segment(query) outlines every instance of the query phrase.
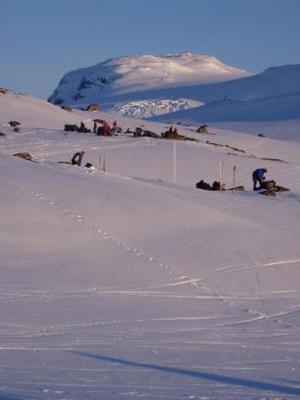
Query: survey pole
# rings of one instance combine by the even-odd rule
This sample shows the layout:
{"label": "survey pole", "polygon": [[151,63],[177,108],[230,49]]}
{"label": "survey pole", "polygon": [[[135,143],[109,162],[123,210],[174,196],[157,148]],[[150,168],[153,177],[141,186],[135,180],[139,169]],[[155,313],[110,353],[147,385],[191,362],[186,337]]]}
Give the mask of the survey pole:
{"label": "survey pole", "polygon": [[236,171],[237,167],[235,166],[233,166],[233,189],[236,185]]}
{"label": "survey pole", "polygon": [[223,161],[220,161],[219,165],[220,181],[220,189],[221,191],[225,190],[225,186],[224,169],[224,165]]}
{"label": "survey pole", "polygon": [[174,185],[176,183],[176,179],[177,171],[176,172],[177,166],[177,153],[176,140],[173,140],[173,181]]}

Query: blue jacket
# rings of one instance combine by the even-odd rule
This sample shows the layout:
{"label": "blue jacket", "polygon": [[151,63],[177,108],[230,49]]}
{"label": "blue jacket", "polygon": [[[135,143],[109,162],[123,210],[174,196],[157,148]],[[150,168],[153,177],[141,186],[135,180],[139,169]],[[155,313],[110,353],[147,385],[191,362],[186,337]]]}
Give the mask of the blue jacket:
{"label": "blue jacket", "polygon": [[260,179],[265,179],[265,176],[264,175],[266,171],[266,169],[262,168],[258,168],[260,169],[256,169],[253,173],[253,178]]}

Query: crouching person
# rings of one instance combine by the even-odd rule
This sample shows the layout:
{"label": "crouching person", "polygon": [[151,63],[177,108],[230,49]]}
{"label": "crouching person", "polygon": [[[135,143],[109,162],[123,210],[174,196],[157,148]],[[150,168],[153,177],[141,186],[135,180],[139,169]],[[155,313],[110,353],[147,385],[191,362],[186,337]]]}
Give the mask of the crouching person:
{"label": "crouching person", "polygon": [[[265,178],[264,174],[268,172],[267,169],[263,168],[259,168],[259,169],[254,170],[252,174],[253,186],[253,191],[258,190],[263,188],[263,181],[267,178]],[[259,182],[259,187],[257,187],[257,185]]]}
{"label": "crouching person", "polygon": [[83,151],[75,153],[71,160],[72,165],[82,166],[81,165],[82,159],[85,152]]}

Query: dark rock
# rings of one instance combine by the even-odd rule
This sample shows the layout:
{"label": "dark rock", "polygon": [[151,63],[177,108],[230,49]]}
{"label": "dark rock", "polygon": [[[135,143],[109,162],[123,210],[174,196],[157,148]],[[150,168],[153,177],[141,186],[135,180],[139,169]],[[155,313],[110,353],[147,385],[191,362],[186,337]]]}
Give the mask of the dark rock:
{"label": "dark rock", "polygon": [[196,183],[196,188],[204,190],[212,190],[212,187],[209,185],[211,184],[209,184],[203,180],[200,180],[200,181]]}
{"label": "dark rock", "polygon": [[58,105],[59,105],[63,104],[64,100],[60,98],[56,99],[53,103],[53,104]]}
{"label": "dark rock", "polygon": [[80,99],[84,98],[84,94],[83,96],[80,92],[78,93],[77,94],[73,96],[73,99],[76,101]]}
{"label": "dark rock", "polygon": [[31,155],[29,154],[31,153],[25,152],[18,152],[20,153],[16,153],[12,155],[23,159],[24,159],[32,161],[33,160]]}
{"label": "dark rock", "polygon": [[199,127],[196,131],[196,132],[201,133],[208,133],[208,125],[206,124],[204,124],[200,126]]}
{"label": "dark rock", "polygon": [[69,132],[75,132],[73,131],[77,132],[79,131],[79,127],[78,129],[77,125],[73,124],[65,124],[64,127],[64,131]]}
{"label": "dark rock", "polygon": [[62,109],[66,111],[72,112],[72,108],[68,106],[64,105],[62,105],[61,108]]}
{"label": "dark rock", "polygon": [[9,121],[8,124],[12,127],[16,127],[21,126],[21,123],[18,121]]}
{"label": "dark rock", "polygon": [[214,181],[212,185],[212,190],[215,191],[219,191],[221,190],[221,186],[220,182],[216,181]]}
{"label": "dark rock", "polygon": [[162,137],[154,132],[147,130],[144,131],[144,136],[155,138],[159,138]]}
{"label": "dark rock", "polygon": [[141,127],[137,127],[134,133],[135,138],[136,137],[139,136],[144,136],[143,132],[144,134],[144,132],[142,128]]}
{"label": "dark rock", "polygon": [[95,103],[92,104],[91,103],[88,107],[87,105],[86,111],[92,111],[92,112],[96,111],[100,111],[101,109],[99,105]]}
{"label": "dark rock", "polygon": [[78,88],[79,92],[80,91],[84,89],[87,89],[93,86],[94,85],[92,81],[90,81],[84,77],[81,80],[80,84]]}
{"label": "dark rock", "polygon": [[259,193],[267,196],[276,196],[277,191],[278,192],[282,192],[289,191],[290,189],[277,185],[275,181],[273,180],[269,180],[271,181],[264,181],[261,186],[261,189],[265,189]]}

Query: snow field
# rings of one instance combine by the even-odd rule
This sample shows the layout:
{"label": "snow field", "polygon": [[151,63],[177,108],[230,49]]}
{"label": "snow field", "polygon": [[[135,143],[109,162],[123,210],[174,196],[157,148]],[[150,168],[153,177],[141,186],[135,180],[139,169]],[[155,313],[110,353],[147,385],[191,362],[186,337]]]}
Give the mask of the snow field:
{"label": "snow field", "polygon": [[[290,399],[299,397],[299,223],[300,176],[298,144],[259,138],[217,129],[214,135],[201,137],[201,143],[177,142],[177,183],[172,182],[173,142],[165,140],[122,136],[105,138],[87,134],[65,134],[55,128],[51,114],[43,119],[44,130],[24,115],[24,128],[17,134],[6,126],[7,116],[1,116],[2,130],[8,135],[0,141],[1,212],[0,217],[0,377],[0,399],[11,399],[113,399]],[[195,183],[202,178],[209,182],[218,179],[219,161],[224,161],[226,179],[229,186],[233,166],[237,165],[237,183],[246,185],[245,193],[213,193],[195,189]],[[261,165],[268,167],[268,176],[293,190],[271,199],[251,191],[251,171]],[[74,151],[85,150],[84,163],[90,160],[96,167],[96,172],[56,162],[69,161]],[[30,151],[36,163],[12,157],[18,151]],[[245,153],[205,143],[206,140],[243,149]],[[151,130],[162,131],[165,125],[142,121]],[[180,132],[198,137],[189,127],[180,127]],[[133,127],[138,122],[123,118],[120,123]],[[99,157],[105,156],[107,170],[102,172]],[[282,158],[285,162],[261,160],[265,157]],[[78,113],[75,118],[83,119],[86,114]],[[105,116],[113,121],[113,113]]]}

